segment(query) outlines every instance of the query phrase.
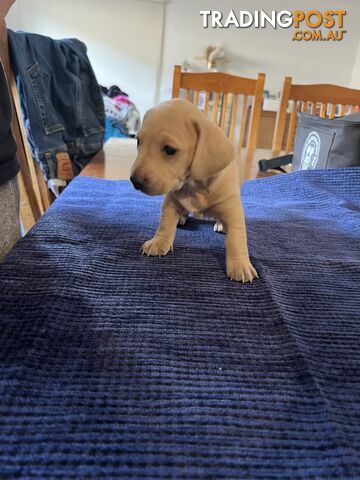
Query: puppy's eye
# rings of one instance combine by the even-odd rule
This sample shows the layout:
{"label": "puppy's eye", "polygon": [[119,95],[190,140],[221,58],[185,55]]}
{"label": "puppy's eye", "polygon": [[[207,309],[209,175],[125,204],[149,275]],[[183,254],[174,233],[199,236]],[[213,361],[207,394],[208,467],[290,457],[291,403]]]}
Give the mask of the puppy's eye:
{"label": "puppy's eye", "polygon": [[163,150],[167,155],[172,156],[176,154],[177,152],[178,151],[174,148],[168,145],[165,145],[163,149]]}

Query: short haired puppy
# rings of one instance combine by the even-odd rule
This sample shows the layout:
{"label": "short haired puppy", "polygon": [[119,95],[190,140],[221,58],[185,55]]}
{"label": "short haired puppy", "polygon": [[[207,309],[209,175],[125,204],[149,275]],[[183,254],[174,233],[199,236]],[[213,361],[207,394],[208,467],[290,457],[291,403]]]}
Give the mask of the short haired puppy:
{"label": "short haired puppy", "polygon": [[217,221],[215,229],[226,233],[226,274],[232,280],[245,282],[252,281],[257,274],[249,259],[245,222],[239,191],[240,179],[233,146],[223,131],[187,100],[175,99],[162,103],[148,111],[144,118],[143,124],[138,134],[138,154],[131,171],[131,180],[135,188],[149,195],[165,195],[159,226],[153,238],[144,243],[141,253],[151,256],[164,256],[172,249],[178,223],[184,224],[189,213],[198,218],[210,218]]}

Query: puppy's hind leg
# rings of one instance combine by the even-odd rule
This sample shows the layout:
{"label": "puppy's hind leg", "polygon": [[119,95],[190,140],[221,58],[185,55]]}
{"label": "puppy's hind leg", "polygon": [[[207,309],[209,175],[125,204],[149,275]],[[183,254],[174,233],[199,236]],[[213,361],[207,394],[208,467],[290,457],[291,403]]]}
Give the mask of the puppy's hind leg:
{"label": "puppy's hind leg", "polygon": [[180,227],[184,226],[186,223],[189,217],[187,213],[183,213],[180,217],[179,222],[178,220],[178,225],[176,226]]}
{"label": "puppy's hind leg", "polygon": [[222,223],[217,221],[214,225],[213,230],[214,228],[214,232],[221,233],[225,233],[225,231],[224,227]]}

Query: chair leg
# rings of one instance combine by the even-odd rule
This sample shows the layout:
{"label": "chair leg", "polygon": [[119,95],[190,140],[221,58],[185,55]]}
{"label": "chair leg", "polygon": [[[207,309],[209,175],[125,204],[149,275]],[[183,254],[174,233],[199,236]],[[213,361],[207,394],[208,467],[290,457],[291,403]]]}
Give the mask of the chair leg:
{"label": "chair leg", "polygon": [[285,131],[287,116],[287,109],[291,91],[292,79],[291,77],[285,77],[285,78],[281,95],[280,104],[276,119],[274,134],[272,149],[272,154],[274,157],[279,156],[282,149],[282,145]]}
{"label": "chair leg", "polygon": [[36,222],[30,200],[28,195],[27,188],[26,190],[22,172],[20,172],[18,176],[20,195],[20,220],[22,228],[24,234],[28,232],[32,228]]}

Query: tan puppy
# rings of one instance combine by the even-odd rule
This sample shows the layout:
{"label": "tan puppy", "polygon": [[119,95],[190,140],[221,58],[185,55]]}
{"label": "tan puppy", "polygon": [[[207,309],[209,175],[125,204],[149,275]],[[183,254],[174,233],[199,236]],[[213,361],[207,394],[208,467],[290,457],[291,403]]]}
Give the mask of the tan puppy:
{"label": "tan puppy", "polygon": [[131,180],[135,188],[149,195],[165,195],[159,226],[154,237],[142,246],[142,253],[152,257],[166,255],[173,247],[177,225],[185,222],[189,213],[198,218],[209,218],[217,220],[216,229],[226,231],[226,271],[230,279],[243,282],[252,281],[257,274],[249,259],[244,215],[239,192],[239,174],[233,147],[223,131],[187,100],[175,99],[163,103],[152,109],[145,115],[142,127],[138,134],[138,155],[131,172]]}

